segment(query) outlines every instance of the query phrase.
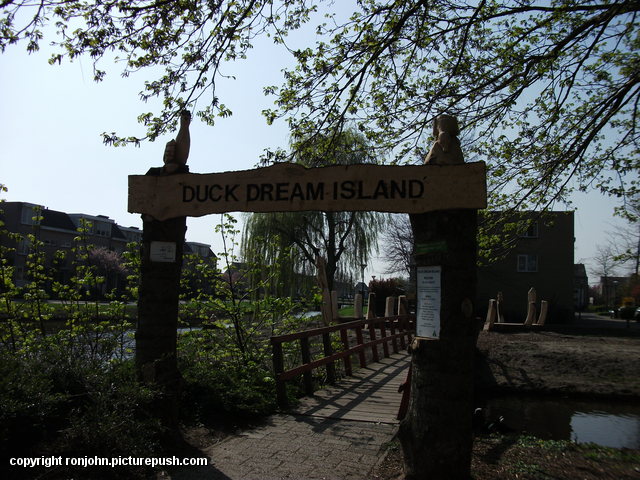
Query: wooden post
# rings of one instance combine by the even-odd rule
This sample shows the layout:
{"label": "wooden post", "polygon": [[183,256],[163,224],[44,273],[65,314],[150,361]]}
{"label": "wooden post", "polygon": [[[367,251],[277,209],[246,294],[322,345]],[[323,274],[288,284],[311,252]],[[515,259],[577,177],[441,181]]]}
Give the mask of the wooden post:
{"label": "wooden post", "polygon": [[[359,345],[363,345],[364,343],[364,339],[362,329],[362,327],[358,326],[360,327],[356,327],[356,336],[357,344]],[[358,353],[359,359],[359,363],[361,368],[365,368],[366,366],[366,356],[364,351],[360,350]]]}
{"label": "wooden post", "polygon": [[506,322],[505,321],[503,311],[504,313],[503,306],[504,298],[502,292],[498,292],[496,300],[496,308],[497,322],[502,323]]}
{"label": "wooden post", "polygon": [[355,294],[354,299],[354,319],[356,320],[360,320],[364,318],[363,315],[363,298],[362,294],[357,293],[359,294]]}
{"label": "wooden post", "polygon": [[545,324],[548,312],[548,301],[542,299],[541,304],[540,314],[538,319],[537,324],[542,326]]}
{"label": "wooden post", "polygon": [[[333,355],[333,348],[331,342],[331,338],[329,333],[323,333],[323,350],[326,357]],[[327,379],[328,384],[336,384],[336,375],[335,366],[333,362],[331,362],[326,365]]]}
{"label": "wooden post", "polygon": [[470,476],[472,444],[473,366],[476,336],[472,302],[476,293],[477,223],[477,210],[464,210],[439,211],[410,216],[416,246],[415,251],[424,252],[415,256],[417,267],[440,267],[439,291],[439,339],[415,338],[411,346],[412,358],[410,405],[407,415],[401,423],[398,435],[401,442],[405,461],[405,479],[456,480],[468,480]]}
{"label": "wooden post", "polygon": [[[350,349],[348,334],[346,329],[340,329],[341,340],[345,351]],[[346,356],[343,358],[343,362],[345,370],[345,374],[348,376],[352,376],[352,371],[351,356]]]}
{"label": "wooden post", "polygon": [[485,331],[491,331],[496,320],[497,316],[497,302],[494,298],[489,300],[489,305],[485,322],[483,329]]}
{"label": "wooden post", "polygon": [[[396,298],[392,296],[386,298],[385,305],[385,317],[391,317],[394,315],[395,305]],[[385,341],[383,344],[383,348],[385,353],[385,357],[389,357],[389,352],[388,343]],[[386,338],[386,322],[382,322],[382,336]],[[397,351],[397,346],[395,338],[392,341],[392,347],[395,353]],[[391,324],[390,333],[392,336],[395,330]]]}
{"label": "wooden post", "polygon": [[[164,391],[156,413],[168,429],[177,429],[177,416],[180,375],[177,368],[177,358],[176,354],[179,296],[179,289],[186,224],[186,216],[160,221],[143,214],[143,228],[141,250],[141,277],[138,302],[138,320],[135,338],[136,345],[135,360],[138,376],[141,382],[159,385]],[[147,175],[161,175],[162,169],[150,169]]]}
{"label": "wooden post", "polygon": [[375,307],[376,297],[375,293],[369,293],[368,298],[368,309],[366,317],[366,319],[372,319],[376,318],[376,311]]}
{"label": "wooden post", "polygon": [[396,298],[392,296],[386,298],[385,307],[385,317],[390,317],[394,315],[395,305]]}
{"label": "wooden post", "polygon": [[[301,337],[300,340],[302,363],[307,364],[311,363],[311,357],[310,346],[308,337]],[[303,373],[303,382],[306,395],[313,395],[314,390],[313,385],[312,371],[307,371]]]}
{"label": "wooden post", "polygon": [[[370,341],[376,340],[375,321],[375,294],[370,292],[369,297],[369,308],[367,314],[368,326],[370,337]],[[379,361],[377,345],[371,345],[372,356],[374,363]]]}
{"label": "wooden post", "polygon": [[[408,312],[408,305],[407,298],[404,294],[398,297],[398,315],[406,315]],[[405,335],[400,335],[400,347],[403,351],[406,348]],[[399,330],[403,332],[408,329],[406,325],[406,320],[401,320],[399,324]]]}
{"label": "wooden post", "polygon": [[[380,326],[380,335],[383,340],[387,337],[386,330],[386,319],[382,318],[379,322]],[[388,341],[386,340],[382,342],[382,344],[384,357],[387,358],[389,357],[389,348]]]}
{"label": "wooden post", "polygon": [[284,381],[280,379],[280,374],[284,373],[284,357],[281,343],[272,342],[272,351],[274,371],[276,379],[276,386],[277,402],[280,408],[284,409],[288,408],[288,400],[286,392],[286,386]]}
{"label": "wooden post", "polygon": [[406,315],[408,312],[408,303],[406,295],[400,295],[398,298],[398,302],[397,315]]}
{"label": "wooden post", "polygon": [[527,316],[524,325],[531,326],[535,322],[536,310],[536,297],[537,297],[535,289],[532,286],[528,293],[528,303]]}
{"label": "wooden post", "polygon": [[395,335],[399,326],[399,321],[396,319],[392,319],[394,320],[390,320],[390,334],[392,338],[392,346],[394,354],[399,352],[397,339]]}

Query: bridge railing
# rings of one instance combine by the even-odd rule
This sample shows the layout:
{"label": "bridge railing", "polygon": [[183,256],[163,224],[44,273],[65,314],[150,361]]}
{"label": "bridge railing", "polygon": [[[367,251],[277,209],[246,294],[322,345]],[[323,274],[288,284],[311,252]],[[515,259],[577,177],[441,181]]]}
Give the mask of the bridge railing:
{"label": "bridge railing", "polygon": [[[372,362],[378,362],[380,358],[378,346],[382,344],[382,355],[389,358],[390,350],[397,354],[400,348],[405,350],[415,331],[415,316],[407,314],[354,321],[302,331],[285,335],[271,337],[278,403],[283,409],[288,406],[285,382],[302,374],[305,393],[312,396],[314,389],[312,370],[326,365],[327,381],[332,385],[336,380],[336,371],[334,362],[342,360],[346,376],[352,376],[352,355],[358,355],[359,367],[367,367],[367,350],[370,349]],[[285,361],[283,343],[299,341],[302,364],[286,371],[284,369]],[[323,354],[322,358],[312,359],[310,338],[322,336]],[[330,334],[335,332],[340,332],[342,350],[334,352]],[[368,338],[365,342],[365,333]]]}

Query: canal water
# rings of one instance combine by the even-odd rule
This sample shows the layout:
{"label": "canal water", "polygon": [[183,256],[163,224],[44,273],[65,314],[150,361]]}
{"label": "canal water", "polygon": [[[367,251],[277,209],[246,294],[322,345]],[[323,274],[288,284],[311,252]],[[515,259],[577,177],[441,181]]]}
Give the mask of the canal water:
{"label": "canal water", "polygon": [[503,417],[501,424],[504,429],[527,433],[543,439],[569,440],[579,443],[595,443],[606,447],[640,449],[640,404],[625,402],[587,401],[564,398],[559,398],[524,396],[501,396],[488,399],[484,407],[486,421],[495,423],[499,418]]}

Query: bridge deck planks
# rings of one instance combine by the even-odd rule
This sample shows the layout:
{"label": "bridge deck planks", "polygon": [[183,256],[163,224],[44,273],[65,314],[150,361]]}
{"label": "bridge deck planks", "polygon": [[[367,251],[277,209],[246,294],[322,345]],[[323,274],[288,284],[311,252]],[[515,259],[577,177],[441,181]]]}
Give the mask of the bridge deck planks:
{"label": "bridge deck planks", "polygon": [[338,384],[316,391],[313,396],[303,398],[293,413],[310,416],[337,419],[398,424],[396,417],[399,408],[402,394],[398,392],[398,387],[405,381],[411,357],[406,353],[398,353],[382,359],[377,363],[373,363],[365,368],[354,369],[354,376],[343,378]]}

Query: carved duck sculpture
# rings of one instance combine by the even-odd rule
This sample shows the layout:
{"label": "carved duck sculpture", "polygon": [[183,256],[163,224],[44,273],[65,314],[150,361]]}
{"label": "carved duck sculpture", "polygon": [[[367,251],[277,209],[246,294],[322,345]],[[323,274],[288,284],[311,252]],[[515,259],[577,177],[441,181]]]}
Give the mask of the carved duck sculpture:
{"label": "carved duck sculpture", "polygon": [[190,145],[190,138],[189,127],[191,119],[191,115],[189,111],[183,110],[180,117],[180,125],[178,133],[175,139],[168,142],[166,145],[163,158],[164,164],[164,169],[166,173],[173,173],[185,166],[189,155]]}

